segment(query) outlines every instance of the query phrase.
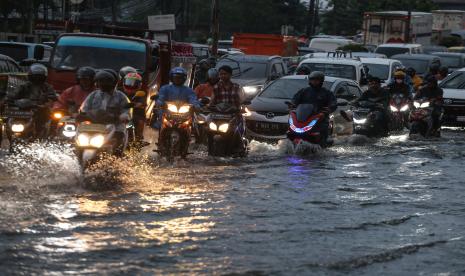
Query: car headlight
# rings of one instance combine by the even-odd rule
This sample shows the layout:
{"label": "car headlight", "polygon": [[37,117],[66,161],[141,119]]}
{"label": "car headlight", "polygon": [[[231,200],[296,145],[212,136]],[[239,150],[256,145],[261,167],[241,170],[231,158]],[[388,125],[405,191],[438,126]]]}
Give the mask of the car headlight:
{"label": "car headlight", "polygon": [[246,106],[245,108],[244,112],[245,111],[243,115],[244,116],[248,117],[252,115],[252,114],[248,108]]}
{"label": "car headlight", "polygon": [[54,112],[53,114],[53,118],[57,120],[59,120],[63,118],[63,113],[59,112]]}
{"label": "car headlight", "polygon": [[104,136],[100,134],[95,136],[90,139],[90,146],[97,148],[101,148],[103,146],[104,142]]}
{"label": "car headlight", "polygon": [[218,129],[216,124],[212,122],[209,124],[209,128],[214,131],[217,131]]}
{"label": "car headlight", "polygon": [[403,106],[400,110],[402,112],[404,112],[408,110],[409,109],[409,105],[407,104]]}
{"label": "car headlight", "polygon": [[398,112],[398,109],[394,106],[391,105],[390,108],[392,112]]}
{"label": "car headlight", "polygon": [[188,105],[183,105],[185,106],[181,106],[178,111],[178,113],[186,113],[190,111],[190,106]]}
{"label": "car headlight", "polygon": [[24,124],[12,124],[11,129],[11,130],[16,133],[20,133],[24,131],[25,129],[25,128]]}
{"label": "car headlight", "polygon": [[430,106],[430,102],[425,102],[423,103],[422,103],[420,107],[422,108],[426,108]]}
{"label": "car headlight", "polygon": [[178,107],[177,109],[176,105],[172,104],[168,104],[167,107],[168,110],[175,113],[178,113]]}
{"label": "car headlight", "polygon": [[219,126],[218,130],[221,132],[226,133],[228,131],[229,125],[230,124],[225,123],[227,124],[223,124]]}
{"label": "car headlight", "polygon": [[414,104],[415,108],[419,108],[421,106],[420,102],[415,101]]}
{"label": "car headlight", "polygon": [[249,94],[254,94],[258,92],[261,88],[261,86],[247,86],[243,87],[243,89],[244,93]]}
{"label": "car headlight", "polygon": [[89,136],[86,134],[79,134],[77,138],[77,145],[81,147],[85,147],[89,146],[90,140]]}
{"label": "car headlight", "polygon": [[365,124],[367,120],[367,118],[362,119],[358,119],[354,118],[353,120],[355,124]]}

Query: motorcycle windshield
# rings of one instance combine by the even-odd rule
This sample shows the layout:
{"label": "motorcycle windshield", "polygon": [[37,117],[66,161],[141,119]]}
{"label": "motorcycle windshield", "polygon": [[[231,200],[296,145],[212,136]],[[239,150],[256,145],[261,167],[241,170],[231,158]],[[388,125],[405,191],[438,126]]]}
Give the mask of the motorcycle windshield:
{"label": "motorcycle windshield", "polygon": [[228,114],[237,112],[237,111],[236,107],[230,104],[226,103],[219,103],[214,107],[215,111],[219,113],[223,113]]}
{"label": "motorcycle windshield", "polygon": [[296,116],[298,121],[300,122],[304,122],[308,120],[308,118],[316,113],[316,107],[312,104],[300,104],[296,109]]}

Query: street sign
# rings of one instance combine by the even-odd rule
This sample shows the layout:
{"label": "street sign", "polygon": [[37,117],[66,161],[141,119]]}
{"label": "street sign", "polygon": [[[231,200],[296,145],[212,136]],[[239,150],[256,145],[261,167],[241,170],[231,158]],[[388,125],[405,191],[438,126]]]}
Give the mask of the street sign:
{"label": "street sign", "polygon": [[172,31],[176,29],[175,16],[174,14],[170,14],[168,15],[148,16],[148,22],[149,30],[154,31]]}

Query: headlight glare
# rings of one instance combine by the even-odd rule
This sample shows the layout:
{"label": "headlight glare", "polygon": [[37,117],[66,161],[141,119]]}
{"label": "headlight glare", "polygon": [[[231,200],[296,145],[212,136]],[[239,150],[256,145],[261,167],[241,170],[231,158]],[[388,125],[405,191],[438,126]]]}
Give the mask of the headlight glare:
{"label": "headlight glare", "polygon": [[168,110],[175,113],[178,113],[178,108],[175,106],[177,105],[169,104],[168,103],[167,108]]}
{"label": "headlight glare", "polygon": [[181,106],[178,111],[178,113],[186,113],[190,111],[190,106],[186,105],[182,106]]}
{"label": "headlight glare", "polygon": [[24,124],[12,124],[11,129],[12,131],[16,133],[20,133],[24,131],[25,127]]}
{"label": "headlight glare", "polygon": [[209,128],[214,131],[217,131],[218,130],[217,125],[213,122],[212,121],[209,125]]}
{"label": "headlight glare", "polygon": [[409,105],[407,104],[403,106],[400,110],[402,112],[404,112],[408,110],[409,109]]}
{"label": "headlight glare", "polygon": [[390,108],[392,112],[398,112],[398,110],[395,106],[391,105]]}
{"label": "headlight glare", "polygon": [[218,130],[221,132],[226,133],[228,131],[229,125],[230,124],[225,123],[227,124],[223,124],[219,126]]}
{"label": "headlight glare", "polygon": [[77,142],[78,146],[85,147],[89,146],[90,139],[88,135],[86,134],[79,134],[77,138]]}
{"label": "headlight glare", "polygon": [[90,145],[93,147],[97,148],[101,148],[103,146],[104,142],[104,136],[102,135],[97,135],[93,137],[90,140]]}

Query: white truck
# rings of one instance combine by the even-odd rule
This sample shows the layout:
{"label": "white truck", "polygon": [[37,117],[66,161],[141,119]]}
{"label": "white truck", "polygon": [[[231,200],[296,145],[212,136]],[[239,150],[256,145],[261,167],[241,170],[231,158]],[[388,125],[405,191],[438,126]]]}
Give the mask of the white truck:
{"label": "white truck", "polygon": [[461,10],[432,10],[433,18],[433,41],[438,42],[444,37],[450,35],[451,32],[458,31],[465,29],[465,11]]}
{"label": "white truck", "polygon": [[[386,11],[384,12],[365,12],[363,24],[364,40],[364,44],[371,44],[378,45],[388,43],[405,43],[406,34],[408,22],[408,11]],[[423,46],[431,44],[432,30],[432,13],[418,12],[412,12],[409,29],[410,31],[410,42],[413,43],[422,44]]]}

